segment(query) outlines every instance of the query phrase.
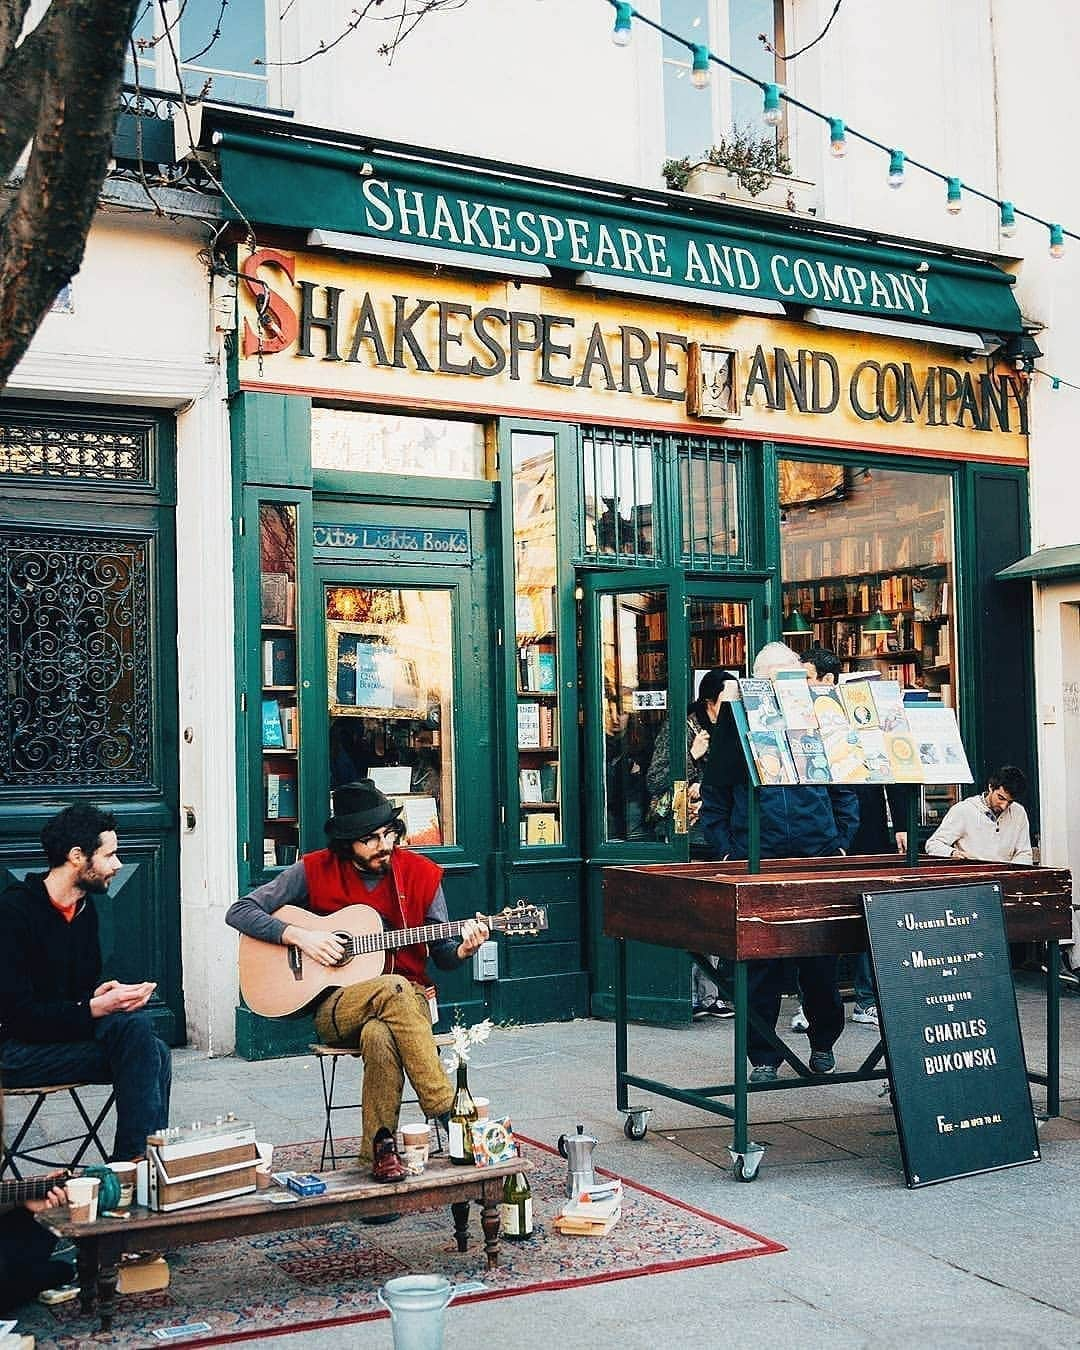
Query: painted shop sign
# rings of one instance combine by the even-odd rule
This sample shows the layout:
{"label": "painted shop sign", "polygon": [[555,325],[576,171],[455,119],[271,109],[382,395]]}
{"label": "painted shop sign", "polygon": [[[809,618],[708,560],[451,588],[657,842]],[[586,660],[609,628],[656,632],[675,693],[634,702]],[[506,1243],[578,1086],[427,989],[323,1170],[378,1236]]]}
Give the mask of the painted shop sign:
{"label": "painted shop sign", "polygon": [[699,210],[689,198],[684,208],[585,193],[562,186],[481,174],[464,166],[451,168],[294,140],[226,130],[218,137],[228,208],[236,204],[250,221],[371,236],[403,244],[531,262],[574,273],[588,272],[711,289],[723,294],[912,319],[993,332],[1020,332],[1020,317],[1008,274],[989,264],[961,263],[909,248],[880,246],[865,240],[793,232],[725,219]]}
{"label": "painted shop sign", "polygon": [[[404,267],[359,266],[337,259],[264,249],[240,258],[240,383],[245,388],[384,400],[390,404],[424,405],[711,429],[718,424],[755,434],[886,446],[976,458],[1024,461],[1028,428],[1027,385],[1009,365],[959,361],[929,345],[836,331],[827,335],[791,321],[746,315],[719,315],[698,309],[493,280],[422,279]],[[701,397],[703,375],[712,397]]]}
{"label": "painted shop sign", "polygon": [[471,547],[468,529],[428,528],[366,523],[362,524],[319,523],[314,525],[314,553],[320,559],[396,561],[466,565],[471,564]]}
{"label": "painted shop sign", "polygon": [[1040,1156],[1025,1065],[999,885],[986,883],[865,894],[863,898],[878,993],[878,1005],[893,1091],[893,1101],[908,1185],[913,1187],[1039,1160]]}

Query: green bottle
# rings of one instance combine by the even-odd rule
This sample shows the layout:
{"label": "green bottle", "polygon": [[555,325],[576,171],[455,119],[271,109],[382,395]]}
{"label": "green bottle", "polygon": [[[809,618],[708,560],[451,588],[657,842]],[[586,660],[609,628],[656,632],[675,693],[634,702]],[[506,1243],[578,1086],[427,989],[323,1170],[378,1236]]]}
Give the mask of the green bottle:
{"label": "green bottle", "polygon": [[527,1177],[523,1172],[507,1176],[503,1189],[500,1213],[501,1221],[501,1236],[515,1240],[527,1238],[533,1236],[532,1195]]}
{"label": "green bottle", "polygon": [[467,1066],[464,1060],[458,1060],[456,1092],[451,1106],[449,1125],[449,1151],[451,1163],[460,1165],[473,1164],[474,1158],[470,1126],[478,1119],[478,1112],[467,1082]]}

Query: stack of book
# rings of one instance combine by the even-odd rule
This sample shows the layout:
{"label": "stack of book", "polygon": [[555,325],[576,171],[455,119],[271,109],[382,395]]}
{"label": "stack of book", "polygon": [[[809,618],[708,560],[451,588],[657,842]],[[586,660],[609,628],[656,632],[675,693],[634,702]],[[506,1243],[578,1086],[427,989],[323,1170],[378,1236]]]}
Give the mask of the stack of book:
{"label": "stack of book", "polygon": [[621,1217],[622,1195],[622,1182],[618,1178],[595,1185],[576,1197],[565,1202],[553,1222],[553,1227],[561,1234],[599,1237],[609,1233]]}

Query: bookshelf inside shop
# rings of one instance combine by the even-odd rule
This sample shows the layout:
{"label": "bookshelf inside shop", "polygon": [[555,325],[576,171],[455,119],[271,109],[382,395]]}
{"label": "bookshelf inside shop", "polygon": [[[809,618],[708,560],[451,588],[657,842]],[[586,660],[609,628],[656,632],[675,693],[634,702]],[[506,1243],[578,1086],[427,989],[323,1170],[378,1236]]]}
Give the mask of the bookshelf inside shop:
{"label": "bookshelf inside shop", "polygon": [[530,846],[562,843],[559,756],[557,645],[554,621],[554,591],[544,589],[516,596],[517,633],[516,678],[519,822],[519,843]]}
{"label": "bookshelf inside shop", "polygon": [[296,507],[288,504],[262,503],[259,510],[260,608],[260,732],[262,767],[262,861],[265,868],[283,867],[297,860],[299,841],[298,760],[299,730],[297,687],[296,536]]}

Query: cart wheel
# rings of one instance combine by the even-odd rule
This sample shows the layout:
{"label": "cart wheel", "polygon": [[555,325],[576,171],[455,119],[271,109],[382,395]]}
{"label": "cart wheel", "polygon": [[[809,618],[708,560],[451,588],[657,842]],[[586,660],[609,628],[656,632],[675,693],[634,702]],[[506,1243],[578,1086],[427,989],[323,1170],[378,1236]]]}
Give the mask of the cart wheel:
{"label": "cart wheel", "polygon": [[753,1182],[757,1178],[760,1162],[760,1156],[752,1161],[740,1155],[735,1161],[734,1172],[736,1179],[741,1182]]}
{"label": "cart wheel", "polygon": [[645,1139],[648,1128],[648,1114],[646,1110],[628,1112],[624,1124],[624,1135],[630,1140],[639,1141]]}

